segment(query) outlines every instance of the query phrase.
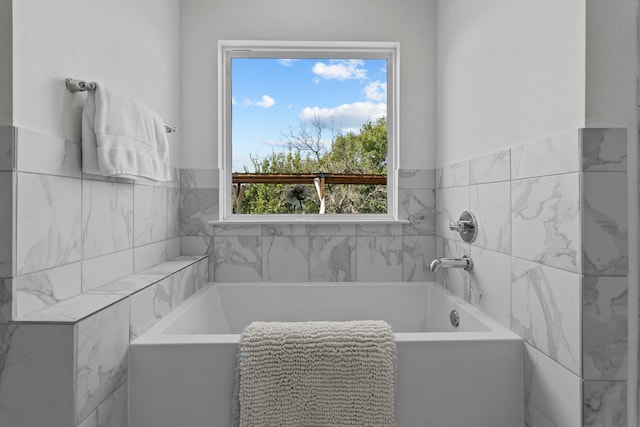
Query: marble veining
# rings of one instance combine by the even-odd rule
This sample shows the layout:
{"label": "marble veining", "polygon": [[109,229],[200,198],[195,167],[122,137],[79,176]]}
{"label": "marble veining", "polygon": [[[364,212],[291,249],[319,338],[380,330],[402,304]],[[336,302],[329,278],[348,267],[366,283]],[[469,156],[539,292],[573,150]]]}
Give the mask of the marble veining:
{"label": "marble veining", "polygon": [[511,262],[509,255],[489,250],[470,246],[470,256],[476,267],[469,272],[469,302],[508,328],[510,327],[511,300],[511,270],[510,266]]}
{"label": "marble veining", "polygon": [[626,275],[628,271],[628,258],[627,179],[626,174],[613,172],[601,172],[597,173],[583,173],[582,180],[583,202],[582,227],[582,234],[583,246],[582,253],[584,273],[590,275]]}
{"label": "marble veining", "polygon": [[73,372],[74,348],[74,328],[70,325],[40,324],[0,324],[0,403],[0,419],[3,426],[75,426],[73,408],[74,403]]}
{"label": "marble veining", "polygon": [[593,380],[623,380],[627,378],[628,328],[628,289],[626,277],[602,277],[584,276],[583,281],[582,327],[583,333],[583,378]]}
{"label": "marble veining", "polygon": [[350,282],[356,280],[356,239],[354,236],[328,235],[326,236],[312,236],[310,239],[310,267],[309,280],[312,282]]}
{"label": "marble veining", "polygon": [[356,273],[357,281],[402,281],[403,256],[402,249],[402,236],[379,235],[381,236],[360,236],[356,237],[356,261],[357,259]]}
{"label": "marble veining", "polygon": [[0,278],[0,325],[9,321],[13,318],[12,297],[12,287],[13,289],[12,279],[6,278]]}
{"label": "marble veining", "polygon": [[551,136],[523,145],[515,147],[511,149],[511,176],[512,180],[527,178],[581,171],[579,139],[579,132],[577,130]]}
{"label": "marble veining", "polygon": [[82,285],[83,293],[127,276],[133,274],[134,268],[133,264],[134,260],[134,252],[132,248],[126,250],[105,255],[82,261]]}
{"label": "marble veining", "polygon": [[26,313],[16,319],[17,321],[28,322],[45,322],[68,323],[74,323],[86,318],[108,306],[125,299],[126,295],[111,293],[83,293],[73,297],[34,312]]}
{"label": "marble veining", "polygon": [[302,281],[306,283],[309,279],[309,252],[310,238],[306,236],[264,236],[262,239],[263,270],[262,275],[262,281],[289,282],[293,281],[296,282]]}
{"label": "marble veining", "polygon": [[583,413],[583,427],[628,427],[627,412],[627,381],[585,381],[583,389],[584,396]]}
{"label": "marble veining", "polygon": [[405,235],[419,235],[423,236],[430,235],[435,235],[436,229],[435,223],[436,219],[435,194],[435,190],[429,189],[401,189],[398,196],[399,208],[399,219],[403,219],[409,220],[410,224],[404,225],[403,230]]}
{"label": "marble veining", "polygon": [[436,256],[435,251],[435,236],[405,236],[403,240],[403,281],[431,281],[435,280],[435,274],[429,271],[429,265]]}
{"label": "marble veining", "polygon": [[77,328],[77,341],[78,345],[76,365],[76,417],[79,422],[92,412],[126,381],[127,375],[127,360],[126,355],[129,344],[129,301],[125,300],[105,309],[78,323]]}
{"label": "marble veining", "polygon": [[511,322],[511,329],[532,345],[577,374],[581,373],[580,304],[580,275],[517,259],[512,257]]}
{"label": "marble veining", "polygon": [[21,275],[81,260],[81,180],[72,178],[18,173],[16,260],[17,274]]}
{"label": "marble veining", "polygon": [[436,181],[435,183],[436,175],[434,169],[398,169],[398,189],[436,189]]}
{"label": "marble veining", "polygon": [[262,224],[262,235],[267,236],[308,236],[308,225],[304,224]]}
{"label": "marble veining", "polygon": [[442,176],[441,180],[442,188],[454,187],[461,186],[469,185],[469,162],[467,161],[457,163],[445,166],[442,169]]}
{"label": "marble veining", "polygon": [[171,278],[166,278],[149,287],[132,295],[130,299],[130,323],[129,328],[131,341],[138,337],[171,311]]}
{"label": "marble veining", "polygon": [[498,182],[488,184],[472,185],[469,190],[470,194],[469,209],[476,217],[478,225],[478,233],[476,239],[472,245],[481,247],[506,254],[511,254],[511,223],[510,182]]}
{"label": "marble veining", "polygon": [[262,249],[261,236],[218,236],[216,235],[214,239],[214,281],[247,281],[254,282],[262,280]]}
{"label": "marble veining", "polygon": [[525,344],[525,361],[524,365],[525,383],[525,427],[537,427],[541,426],[558,427],[582,427],[581,412],[581,379],[528,344]]}
{"label": "marble veining", "polygon": [[17,299],[16,306],[16,315],[18,316],[44,308],[70,298],[81,293],[81,264],[78,262],[71,264],[23,276],[19,276],[13,279],[15,286],[15,295]]}
{"label": "marble veining", "polygon": [[470,184],[477,184],[502,181],[509,181],[511,176],[511,151],[507,149],[481,157],[469,160],[469,170]]}
{"label": "marble veining", "polygon": [[582,163],[583,171],[627,171],[627,128],[587,128],[581,130],[582,146]]}
{"label": "marble veining", "polygon": [[461,186],[453,188],[444,188],[436,191],[436,235],[441,237],[458,241],[462,241],[458,233],[450,230],[448,225],[459,220],[459,217],[462,212],[469,209],[470,193],[470,186]]}
{"label": "marble veining", "polygon": [[167,238],[167,191],[165,187],[141,185],[134,185],[134,245],[138,246],[163,240]]}
{"label": "marble veining", "polygon": [[195,293],[195,267],[192,265],[176,272],[170,276],[171,309],[172,310],[176,308],[185,300]]}
{"label": "marble veining", "polygon": [[83,180],[82,185],[82,246],[83,260],[131,248],[133,244],[133,225],[134,193],[132,185],[112,182]]}
{"label": "marble veining", "polygon": [[580,209],[580,189],[578,173],[521,180],[512,182],[511,192],[512,214],[512,254],[525,259],[575,272],[581,272]]}
{"label": "marble veining", "polygon": [[97,410],[98,420],[98,427],[126,427],[129,425],[128,420],[128,400],[127,385],[125,384],[119,388],[100,405]]}

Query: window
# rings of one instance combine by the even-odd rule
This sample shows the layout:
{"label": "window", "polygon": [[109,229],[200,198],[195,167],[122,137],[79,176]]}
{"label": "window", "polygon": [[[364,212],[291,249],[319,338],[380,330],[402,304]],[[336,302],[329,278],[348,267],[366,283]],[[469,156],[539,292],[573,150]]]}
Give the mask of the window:
{"label": "window", "polygon": [[220,214],[221,221],[286,221],[301,218],[311,221],[388,221],[397,219],[397,193],[396,188],[397,150],[398,44],[378,42],[278,42],[220,41],[219,46],[219,70],[220,188],[221,201]]}

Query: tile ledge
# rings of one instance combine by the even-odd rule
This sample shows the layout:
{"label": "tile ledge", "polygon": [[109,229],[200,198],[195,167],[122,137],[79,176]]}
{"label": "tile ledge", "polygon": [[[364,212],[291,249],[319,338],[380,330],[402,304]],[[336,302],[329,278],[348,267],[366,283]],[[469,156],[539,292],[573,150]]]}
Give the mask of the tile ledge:
{"label": "tile ledge", "polygon": [[[11,323],[41,323],[74,324],[125,299],[134,294],[206,258],[204,255],[181,255],[139,272],[119,279],[34,312],[27,313],[14,319]],[[117,285],[126,283],[135,282],[139,281],[129,288]]]}

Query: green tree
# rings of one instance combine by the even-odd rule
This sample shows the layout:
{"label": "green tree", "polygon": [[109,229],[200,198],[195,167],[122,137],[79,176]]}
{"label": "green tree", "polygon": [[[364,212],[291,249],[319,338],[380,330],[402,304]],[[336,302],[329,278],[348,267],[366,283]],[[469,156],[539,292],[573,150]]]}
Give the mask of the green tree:
{"label": "green tree", "polygon": [[[287,150],[283,152],[274,152],[262,159],[251,158],[255,173],[312,173],[387,174],[387,120],[383,117],[374,122],[369,121],[362,126],[359,132],[336,133],[331,126],[331,142],[329,151],[322,142],[322,132],[329,128],[319,120],[313,120],[310,130],[303,125],[297,130],[289,129],[289,133],[283,135],[286,139]],[[387,192],[385,185],[369,185],[335,184],[326,186],[325,191],[326,213],[386,213]],[[289,186],[281,184],[254,184],[247,185],[242,205],[242,213],[294,213],[296,208],[285,202],[284,193]],[[315,213],[319,212],[319,201],[317,196],[312,196],[304,204],[305,213]],[[315,186],[309,185],[311,194],[316,195]]]}

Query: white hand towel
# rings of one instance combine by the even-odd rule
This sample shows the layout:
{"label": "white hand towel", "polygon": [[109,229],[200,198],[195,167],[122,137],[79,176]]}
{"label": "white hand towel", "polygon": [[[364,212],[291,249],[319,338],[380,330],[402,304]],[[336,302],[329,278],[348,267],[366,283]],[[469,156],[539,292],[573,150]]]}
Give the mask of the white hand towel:
{"label": "white hand towel", "polygon": [[144,105],[126,97],[98,83],[96,90],[88,93],[83,113],[82,128],[82,141],[83,169],[85,173],[128,178],[143,178],[155,181],[171,181],[168,144],[164,124],[159,115]]}

